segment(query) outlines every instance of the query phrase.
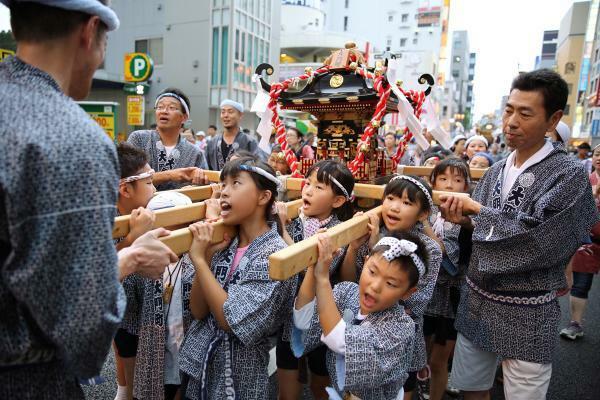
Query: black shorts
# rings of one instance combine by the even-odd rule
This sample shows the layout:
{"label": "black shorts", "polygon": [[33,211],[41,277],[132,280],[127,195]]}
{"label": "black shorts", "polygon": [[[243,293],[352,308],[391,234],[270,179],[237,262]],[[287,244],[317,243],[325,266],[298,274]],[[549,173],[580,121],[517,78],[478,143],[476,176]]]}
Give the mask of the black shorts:
{"label": "black shorts", "polygon": [[[284,341],[281,334],[278,336],[276,348],[276,364],[278,369],[293,370],[297,370],[299,367],[299,359],[295,357],[291,349],[290,342]],[[320,376],[328,376],[328,373],[326,365],[326,358],[327,348],[325,345],[321,345],[306,355],[309,369],[313,374]]]}
{"label": "black shorts", "polygon": [[424,320],[423,332],[425,337],[435,335],[434,343],[441,345],[445,345],[448,340],[456,341],[457,337],[457,332],[454,326],[455,319],[440,317],[436,317],[425,315]]}
{"label": "black shorts", "polygon": [[415,390],[417,382],[417,371],[413,371],[415,372],[410,372],[408,373],[408,377],[404,384],[403,388],[405,392],[411,392]]}
{"label": "black shorts", "polygon": [[126,331],[125,329],[119,328],[114,338],[115,345],[117,349],[118,355],[123,358],[130,358],[135,357],[137,353],[138,343],[138,335],[133,335]]}
{"label": "black shorts", "polygon": [[[180,385],[169,384],[165,384],[164,387],[165,391],[165,395],[164,396],[165,400],[171,400],[175,399],[177,392],[180,388]],[[183,398],[183,393],[182,396]]]}

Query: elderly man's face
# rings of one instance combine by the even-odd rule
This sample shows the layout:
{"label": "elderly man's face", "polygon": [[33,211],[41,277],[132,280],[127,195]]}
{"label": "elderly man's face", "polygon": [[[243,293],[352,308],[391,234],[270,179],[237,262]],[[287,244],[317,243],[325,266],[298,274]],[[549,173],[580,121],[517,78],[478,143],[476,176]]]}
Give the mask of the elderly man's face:
{"label": "elderly man's face", "polygon": [[522,91],[517,89],[513,89],[510,94],[509,98],[503,113],[502,121],[506,144],[510,147],[519,151],[531,149],[542,144],[545,139],[546,132],[553,131],[562,116],[562,111],[558,111],[548,118],[544,106],[544,99],[542,94],[538,91]]}
{"label": "elderly man's face", "polygon": [[238,110],[231,106],[223,106],[220,113],[220,117],[223,124],[224,128],[228,129],[232,128],[239,127],[239,123],[242,115]]}

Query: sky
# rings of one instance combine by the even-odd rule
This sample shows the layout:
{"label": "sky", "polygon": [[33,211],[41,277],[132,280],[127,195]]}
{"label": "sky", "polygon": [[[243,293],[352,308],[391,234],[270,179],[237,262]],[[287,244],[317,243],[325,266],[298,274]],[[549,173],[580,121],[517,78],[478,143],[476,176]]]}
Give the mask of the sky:
{"label": "sky", "polygon": [[[469,38],[471,52],[477,53],[477,61],[475,71],[474,93],[475,107],[474,113],[477,119],[483,114],[493,112],[499,108],[502,96],[507,94],[513,77],[520,71],[534,69],[535,57],[541,53],[543,30],[559,29],[561,19],[574,1],[570,0],[450,0],[449,43],[453,30],[467,30]],[[0,4],[0,30],[10,29],[8,9]]]}
{"label": "sky", "polygon": [[570,0],[451,0],[449,27],[450,32],[449,41],[453,30],[467,30],[471,51],[477,54],[474,85],[475,115],[478,120],[480,115],[492,112],[500,107],[501,98],[508,93],[512,80],[519,70],[524,71],[533,70],[535,63],[535,57],[541,53],[543,30],[560,29],[560,22],[574,1]]}

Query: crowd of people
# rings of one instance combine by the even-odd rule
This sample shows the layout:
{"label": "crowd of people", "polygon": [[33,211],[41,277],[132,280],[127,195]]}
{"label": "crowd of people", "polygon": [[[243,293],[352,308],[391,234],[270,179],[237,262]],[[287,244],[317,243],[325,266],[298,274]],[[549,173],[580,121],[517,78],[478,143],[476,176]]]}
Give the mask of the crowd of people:
{"label": "crowd of people", "polygon": [[[566,153],[567,134],[560,123],[568,94],[567,84],[557,73],[543,69],[518,75],[512,83],[502,122],[507,155],[494,154],[485,136],[455,137],[452,151],[433,146],[425,153],[408,154],[407,161],[434,167],[427,178],[395,174],[384,187],[380,214],[368,212],[368,233],[338,250],[326,230],[354,217],[354,177],[346,165],[338,160],[319,160],[307,171],[301,193],[302,203],[298,218],[288,218],[286,203],[277,202],[286,160],[275,145],[269,155],[239,127],[244,105],[227,99],[220,105],[222,129],[206,136],[183,132],[192,103],[180,89],[168,88],[155,99],[156,128],[134,132],[116,147],[73,100],[87,96],[94,71],[102,63],[107,31],[118,27],[118,16],[101,0],[59,2],[1,0],[10,7],[12,28],[18,44],[17,55],[0,64],[0,143],[6,150],[0,177],[0,258],[2,262],[0,293],[3,315],[0,325],[0,398],[83,399],[80,381],[95,382],[112,344],[117,358],[118,399],[265,399],[268,395],[270,350],[275,347],[279,399],[300,399],[304,370],[314,399],[410,399],[426,392],[430,399],[441,400],[450,382],[467,399],[488,399],[500,362],[506,399],[545,399],[549,386],[561,312],[557,298],[570,292],[572,323],[559,334],[571,339],[580,338],[587,295],[598,266],[600,235],[598,227],[600,148],[580,148],[578,160]],[[153,229],[156,210],[191,204],[190,198],[174,190],[188,184],[207,185],[206,168],[221,171],[220,182],[206,208],[207,219],[187,226],[193,238],[188,252],[179,257],[158,239],[183,226]],[[318,246],[318,259],[300,274],[280,281],[269,278],[269,255],[315,235]],[[297,129],[288,129],[287,141],[298,157],[314,158],[310,137],[304,143]],[[128,235],[112,240],[112,228],[116,215],[130,215]],[[212,244],[215,218],[236,230]],[[471,179],[470,168],[489,168],[477,184]],[[393,135],[385,137],[385,154],[393,154]],[[434,205],[434,190],[445,192]]]}

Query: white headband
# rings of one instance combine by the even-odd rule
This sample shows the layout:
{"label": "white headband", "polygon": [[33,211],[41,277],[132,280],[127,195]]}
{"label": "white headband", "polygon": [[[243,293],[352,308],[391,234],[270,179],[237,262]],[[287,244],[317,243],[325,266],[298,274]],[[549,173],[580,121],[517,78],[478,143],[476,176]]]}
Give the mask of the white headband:
{"label": "white headband", "polygon": [[258,174],[266,178],[271,181],[277,185],[277,190],[279,193],[281,185],[281,181],[275,176],[271,174],[265,170],[259,167],[247,165],[242,163],[239,167],[239,168],[247,172],[253,172]]}
{"label": "white headband", "polygon": [[456,145],[457,142],[461,140],[465,140],[466,142],[466,136],[460,134],[456,136],[455,136],[452,142],[453,145]]}
{"label": "white headband", "polygon": [[468,145],[472,142],[476,140],[478,140],[484,143],[487,149],[487,147],[489,147],[488,139],[481,135],[476,135],[467,139],[465,143],[465,146],[468,147]]}
{"label": "white headband", "polygon": [[141,173],[142,174],[135,175],[120,179],[120,183],[130,183],[139,180],[151,177],[154,175],[155,171],[151,168],[149,171]]}
{"label": "white headband", "polygon": [[185,112],[185,114],[189,116],[190,114],[189,108],[187,104],[183,98],[176,94],[174,93],[168,92],[162,94],[158,96],[155,102],[155,108],[157,107],[159,100],[160,100],[165,97],[171,97],[177,99],[181,104]]}
{"label": "white headband", "polygon": [[405,175],[395,175],[388,183],[388,184],[398,179],[407,180],[416,185],[425,195],[428,201],[431,210],[435,207],[434,206],[433,200],[429,192],[425,186],[415,178]]}
{"label": "white headband", "polygon": [[354,193],[353,191],[350,195],[344,187],[338,180],[328,173],[327,175],[331,182],[335,184],[343,193],[347,201],[353,201],[354,197]]}
{"label": "white headband", "polygon": [[398,239],[394,237],[387,236],[379,240],[375,246],[376,249],[379,246],[386,246],[390,247],[381,254],[389,263],[400,256],[410,256],[418,270],[419,276],[423,276],[425,273],[425,265],[418,255],[415,253],[418,247],[415,243],[404,239]]}
{"label": "white headband", "polygon": [[244,111],[244,107],[243,104],[240,103],[232,100],[230,99],[225,99],[221,102],[220,107],[221,109],[226,106],[228,106],[232,107],[241,113],[245,112]]}

